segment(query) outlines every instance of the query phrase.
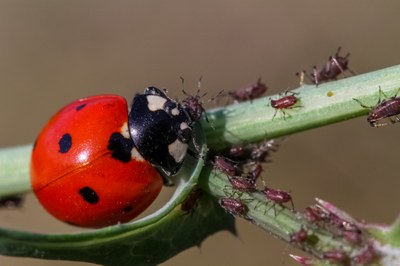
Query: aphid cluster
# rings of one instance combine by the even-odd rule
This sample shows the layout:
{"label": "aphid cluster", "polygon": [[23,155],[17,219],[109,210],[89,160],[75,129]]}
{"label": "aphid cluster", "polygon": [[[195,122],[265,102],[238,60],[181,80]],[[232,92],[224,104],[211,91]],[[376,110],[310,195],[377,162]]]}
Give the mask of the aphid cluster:
{"label": "aphid cluster", "polygon": [[317,226],[329,231],[338,238],[343,238],[351,245],[362,250],[356,254],[350,254],[342,250],[331,250],[323,253],[323,258],[329,262],[341,265],[367,265],[374,261],[379,255],[371,243],[368,242],[367,237],[367,233],[363,228],[362,224],[354,220],[331,204],[321,200],[318,200],[320,204],[306,207],[304,214],[304,219],[310,223],[310,228]]}
{"label": "aphid cluster", "polygon": [[[344,56],[340,55],[341,47],[338,48],[335,54],[330,56],[327,62],[322,67],[318,68],[315,65],[311,74],[309,74],[305,71],[296,74],[300,77],[300,85],[303,85],[304,77],[307,77],[311,82],[317,86],[321,83],[337,79],[340,74],[343,74],[347,71],[354,75],[356,74],[348,67],[350,53],[348,53]],[[287,90],[285,92],[280,94],[279,98],[275,99],[269,99],[267,105],[275,109],[272,118],[274,120],[279,110],[283,115],[283,119],[290,115],[287,110],[301,107],[298,103],[300,99],[298,93]],[[228,91],[228,95],[236,102],[250,101],[254,99],[259,98],[267,91],[267,87],[259,79],[256,83],[240,88]],[[328,92],[327,96],[330,97],[334,94]]]}
{"label": "aphid cluster", "polygon": [[[225,192],[227,197],[224,201],[220,201],[221,206],[229,212],[233,214],[237,214],[236,208],[241,205],[245,205],[242,199],[242,194],[257,192],[276,205],[283,207],[283,204],[290,202],[292,203],[292,209],[294,208],[291,195],[287,192],[281,190],[268,187],[261,189],[257,189],[257,181],[262,171],[262,163],[268,161],[267,157],[269,156],[271,151],[276,151],[278,145],[275,140],[269,140],[258,144],[249,144],[235,145],[225,150],[219,155],[214,156],[213,164],[214,168],[224,173],[227,177],[230,183],[230,187]],[[240,214],[241,217],[247,218],[242,211]],[[230,199],[230,201],[226,201],[226,199]],[[243,209],[245,212],[247,209]]]}

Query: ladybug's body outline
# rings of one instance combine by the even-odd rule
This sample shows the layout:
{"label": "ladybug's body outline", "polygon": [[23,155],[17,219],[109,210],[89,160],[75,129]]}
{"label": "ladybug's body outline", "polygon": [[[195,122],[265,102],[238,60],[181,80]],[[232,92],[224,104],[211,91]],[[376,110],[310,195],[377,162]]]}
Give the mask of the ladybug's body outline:
{"label": "ladybug's body outline", "polygon": [[[134,98],[130,112],[126,101],[123,97],[115,95],[102,95],[89,97],[77,100],[65,106],[50,119],[36,140],[32,151],[31,164],[31,186],[36,196],[44,208],[55,217],[72,225],[97,228],[130,221],[151,204],[160,192],[163,182],[168,184],[168,176],[176,174],[180,168],[188,150],[189,143],[193,138],[191,129],[202,113],[196,110],[201,104],[198,98],[195,106],[187,103],[181,104],[169,98],[163,91],[153,87],[148,87],[143,94],[137,94]],[[144,139],[130,137],[135,128],[138,136]],[[137,103],[138,99],[147,101],[146,106]],[[139,121],[144,124],[133,124]],[[166,176],[161,175],[160,169]],[[196,113],[197,117],[192,116]]]}

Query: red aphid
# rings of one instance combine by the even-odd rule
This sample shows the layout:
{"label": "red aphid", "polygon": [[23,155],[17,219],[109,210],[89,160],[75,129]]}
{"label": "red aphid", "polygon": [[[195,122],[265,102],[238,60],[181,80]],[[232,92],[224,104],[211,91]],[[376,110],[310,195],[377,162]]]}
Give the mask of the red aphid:
{"label": "red aphid", "polygon": [[381,101],[381,95],[384,94],[380,88],[379,90],[379,98],[378,102],[376,106],[367,106],[362,103],[357,99],[353,99],[356,101],[363,107],[371,110],[367,118],[367,122],[368,121],[372,127],[378,127],[385,126],[389,123],[377,123],[383,119],[388,118],[392,124],[400,122],[400,118],[396,115],[400,115],[400,97],[396,97],[400,90],[396,94],[396,95],[386,100]]}
{"label": "red aphid", "polygon": [[280,205],[285,204],[283,203],[291,202],[292,206],[292,209],[294,209],[294,206],[292,198],[290,194],[290,193],[281,190],[275,189],[264,187],[266,188],[262,191],[267,198],[272,201]]}
{"label": "red aphid", "polygon": [[306,241],[308,237],[308,235],[307,231],[303,228],[302,228],[297,232],[295,232],[295,233],[291,235],[290,240],[293,243],[301,243]]}
{"label": "red aphid", "polygon": [[351,244],[356,245],[360,245],[362,242],[362,232],[360,231],[350,231],[344,230],[341,232],[344,238],[347,241]]}
{"label": "red aphid", "polygon": [[[295,106],[299,99],[294,95],[298,94],[293,92],[292,93],[288,95],[288,91],[287,91],[283,94],[284,96],[280,98],[275,100],[271,99],[270,102],[271,106],[275,109],[275,112],[273,116],[272,120],[274,119],[276,115],[278,110],[280,110],[284,115],[284,119],[286,114],[285,109],[290,109],[295,108]],[[296,106],[299,107],[301,106]]]}
{"label": "red aphid", "polygon": [[232,215],[245,216],[248,210],[246,205],[243,204],[240,200],[232,198],[222,198],[218,201],[220,205],[220,206],[224,208],[227,212],[231,213]]}
{"label": "red aphid", "polygon": [[240,102],[252,100],[261,97],[267,90],[267,88],[265,84],[261,82],[260,78],[256,83],[249,85],[245,87],[234,90],[228,92],[229,94],[235,101]]}
{"label": "red aphid", "polygon": [[323,258],[327,260],[332,263],[343,265],[347,265],[349,262],[349,258],[348,254],[343,251],[339,250],[332,250],[323,253]]}
{"label": "red aphid", "polygon": [[259,163],[254,163],[254,164],[249,165],[250,169],[248,173],[249,177],[250,178],[254,180],[258,180],[256,179],[261,175],[263,168],[261,164]]}
{"label": "red aphid", "polygon": [[243,192],[252,192],[256,191],[256,186],[255,179],[248,178],[240,176],[232,176],[234,177],[229,177],[229,180],[231,184],[233,189]]}
{"label": "red aphid", "polygon": [[[188,110],[189,114],[192,119],[197,120],[205,113],[205,110],[203,106],[203,102],[200,100],[207,94],[200,95],[200,88],[196,93],[195,95],[191,95],[187,93],[183,90],[183,93],[187,96],[184,100],[183,99],[181,104],[184,109]],[[207,117],[206,118],[208,121]]]}
{"label": "red aphid", "polygon": [[229,176],[234,176],[238,175],[238,171],[237,167],[234,162],[225,157],[221,156],[215,156],[214,161],[214,168],[215,168],[223,172]]}
{"label": "red aphid", "polygon": [[256,145],[256,146],[252,148],[251,153],[251,159],[258,162],[266,162],[267,160],[266,158],[269,156],[271,151],[275,153],[278,149],[279,145],[275,139],[270,139],[272,140],[268,140]]}
{"label": "red aphid", "polygon": [[372,245],[368,245],[366,249],[358,255],[353,258],[353,262],[358,265],[368,265],[374,261],[377,257],[377,255],[376,251],[373,247]]}
{"label": "red aphid", "polygon": [[327,63],[320,69],[317,69],[314,65],[314,69],[312,75],[311,73],[311,78],[312,82],[318,86],[319,83],[326,82],[330,80],[336,80],[339,75],[347,70],[348,71],[355,75],[355,74],[352,70],[348,68],[348,61],[349,63],[348,57],[350,56],[349,52],[345,57],[339,55],[341,48],[342,47],[338,47],[338,49],[335,55],[329,57],[329,59]]}
{"label": "red aphid", "polygon": [[305,218],[311,223],[313,223],[323,221],[326,219],[327,219],[328,214],[326,213],[321,209],[317,207],[311,206],[305,208]]}
{"label": "red aphid", "polygon": [[198,201],[203,194],[203,192],[200,188],[194,187],[196,188],[192,189],[181,205],[181,210],[187,213],[192,213],[195,209],[197,207]]}

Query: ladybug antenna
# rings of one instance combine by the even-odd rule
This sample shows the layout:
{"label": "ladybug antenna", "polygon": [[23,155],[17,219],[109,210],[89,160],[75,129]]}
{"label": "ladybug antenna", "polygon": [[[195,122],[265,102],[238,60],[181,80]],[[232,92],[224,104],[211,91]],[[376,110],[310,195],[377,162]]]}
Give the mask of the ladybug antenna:
{"label": "ladybug antenna", "polygon": [[197,85],[198,90],[199,92],[201,87],[203,76],[200,76],[198,82],[198,87]]}

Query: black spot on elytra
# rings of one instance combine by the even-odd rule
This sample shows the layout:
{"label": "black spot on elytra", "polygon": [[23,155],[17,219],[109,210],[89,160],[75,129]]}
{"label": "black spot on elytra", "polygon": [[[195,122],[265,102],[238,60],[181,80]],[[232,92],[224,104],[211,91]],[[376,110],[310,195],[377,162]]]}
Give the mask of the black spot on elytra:
{"label": "black spot on elytra", "polygon": [[124,206],[123,213],[127,213],[132,211],[133,209],[133,207],[131,206],[126,206],[125,208]]}
{"label": "black spot on elytra", "polygon": [[59,152],[62,153],[67,153],[70,149],[72,145],[72,138],[70,134],[66,133],[65,133],[61,138],[58,143],[59,145]]}
{"label": "black spot on elytra", "polygon": [[110,136],[109,141],[107,148],[111,151],[112,151],[112,155],[111,157],[120,161],[125,162],[129,162],[131,159],[131,150],[132,150],[134,146],[133,141],[132,139],[126,139],[121,133],[117,132],[115,132]]}
{"label": "black spot on elytra", "polygon": [[82,104],[76,107],[76,111],[78,111],[82,109],[86,106],[86,104]]}
{"label": "black spot on elytra", "polygon": [[97,194],[94,190],[89,187],[86,186],[86,187],[81,188],[78,193],[82,196],[85,201],[92,205],[98,203],[99,199],[99,198]]}

